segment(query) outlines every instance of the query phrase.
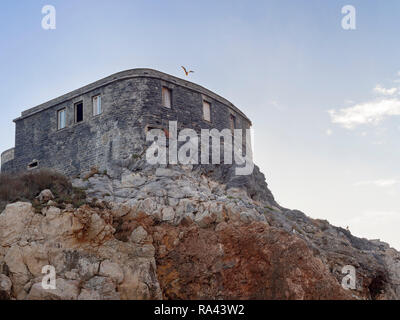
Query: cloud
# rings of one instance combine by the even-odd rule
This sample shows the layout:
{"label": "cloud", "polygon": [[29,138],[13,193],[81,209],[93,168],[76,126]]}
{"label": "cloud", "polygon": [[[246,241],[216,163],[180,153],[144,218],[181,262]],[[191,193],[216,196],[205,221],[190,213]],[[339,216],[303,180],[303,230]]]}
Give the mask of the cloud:
{"label": "cloud", "polygon": [[391,96],[398,92],[398,88],[391,88],[389,89],[385,88],[378,84],[378,86],[377,84],[373,90],[375,93],[387,96]]}
{"label": "cloud", "polygon": [[391,99],[382,99],[364,103],[357,104],[351,107],[339,109],[340,110],[329,110],[328,112],[330,115],[332,123],[336,123],[348,129],[352,129],[358,125],[362,125],[369,124],[376,125],[383,121],[387,117],[400,115],[400,100],[393,98]]}
{"label": "cloud", "polygon": [[378,187],[391,187],[395,185],[400,183],[400,180],[396,179],[378,179],[380,180],[364,181],[357,182],[353,185],[356,186],[366,186],[370,185]]}
{"label": "cloud", "polygon": [[326,131],[326,135],[331,136],[333,133],[334,132],[330,129],[327,129]]}

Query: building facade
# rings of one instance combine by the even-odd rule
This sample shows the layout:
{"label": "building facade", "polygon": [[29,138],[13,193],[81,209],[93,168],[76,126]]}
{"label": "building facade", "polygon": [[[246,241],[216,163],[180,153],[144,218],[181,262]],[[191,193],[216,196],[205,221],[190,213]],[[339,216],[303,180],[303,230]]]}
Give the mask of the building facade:
{"label": "building facade", "polygon": [[20,117],[14,120],[16,126],[15,139],[15,147],[6,151],[1,154],[1,172],[15,172],[40,168],[51,168],[68,175],[75,175],[95,167],[104,171],[115,161],[128,158],[141,151],[146,139],[146,130],[153,128],[168,129],[168,121],[177,121],[178,128],[191,128],[198,132],[202,129],[216,129],[220,130],[228,128],[248,129],[252,124],[245,114],[224,98],[198,85],[155,70],[147,69],[134,69],[117,73],[33,108],[23,111]]}

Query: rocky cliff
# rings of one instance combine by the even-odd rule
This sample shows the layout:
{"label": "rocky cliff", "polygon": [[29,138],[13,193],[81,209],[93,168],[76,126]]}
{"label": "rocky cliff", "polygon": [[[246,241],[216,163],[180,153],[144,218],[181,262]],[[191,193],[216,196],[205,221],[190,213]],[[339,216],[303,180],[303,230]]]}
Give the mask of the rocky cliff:
{"label": "rocky cliff", "polygon": [[[311,219],[299,211],[286,209],[277,204],[267,186],[264,175],[256,168],[252,176],[234,176],[232,166],[182,166],[156,167],[147,165],[141,158],[117,162],[113,171],[100,173],[95,169],[72,180],[75,189],[86,193],[86,203],[73,206],[64,199],[57,199],[47,190],[32,202],[15,202],[8,205],[0,216],[0,298],[5,299],[400,299],[400,254],[385,243],[356,238],[349,231],[330,225],[327,221]],[[42,289],[42,268],[46,265],[55,266],[57,290]],[[344,290],[340,284],[344,275],[341,271],[346,264],[356,268],[356,289]]]}

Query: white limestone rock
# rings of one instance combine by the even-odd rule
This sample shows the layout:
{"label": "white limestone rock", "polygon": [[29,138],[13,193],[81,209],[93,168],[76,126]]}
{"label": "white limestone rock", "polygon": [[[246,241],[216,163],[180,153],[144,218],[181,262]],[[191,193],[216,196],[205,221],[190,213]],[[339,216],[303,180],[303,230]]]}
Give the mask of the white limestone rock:
{"label": "white limestone rock", "polygon": [[140,226],[133,230],[132,232],[129,239],[130,239],[130,241],[134,243],[139,244],[144,242],[148,236],[148,234],[145,229],[141,226]]}
{"label": "white limestone rock", "polygon": [[35,283],[32,287],[27,297],[27,300],[75,300],[78,298],[79,290],[78,286],[80,282],[71,280],[67,280],[60,278],[56,278],[56,289],[44,289],[41,282]]}
{"label": "white limestone rock", "polygon": [[51,191],[52,190],[46,189],[42,191],[41,191],[37,198],[38,198],[40,202],[47,202],[54,199],[55,198]]}
{"label": "white limestone rock", "polygon": [[175,216],[175,212],[173,208],[171,207],[167,207],[162,210],[162,217],[163,221],[171,221],[173,220]]}
{"label": "white limestone rock", "polygon": [[16,242],[21,238],[22,234],[33,218],[34,214],[31,203],[19,202],[7,205],[6,209],[0,214],[0,246],[10,246]]}
{"label": "white limestone rock", "polygon": [[112,262],[109,260],[105,260],[101,262],[100,268],[99,275],[102,276],[111,278],[115,283],[119,284],[123,282],[124,276],[123,270],[121,268],[117,263]]}

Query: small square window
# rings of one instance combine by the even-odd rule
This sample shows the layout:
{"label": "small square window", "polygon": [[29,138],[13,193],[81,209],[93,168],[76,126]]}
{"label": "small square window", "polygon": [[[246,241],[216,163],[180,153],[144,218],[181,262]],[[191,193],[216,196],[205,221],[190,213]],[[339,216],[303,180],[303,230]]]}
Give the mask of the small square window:
{"label": "small square window", "polygon": [[164,87],[162,89],[162,105],[167,108],[171,108],[172,102],[172,90],[168,88]]}
{"label": "small square window", "polygon": [[80,102],[75,105],[75,122],[78,123],[83,121],[83,104],[84,103]]}
{"label": "small square window", "polygon": [[209,102],[205,101],[203,101],[203,119],[209,122],[211,122],[211,104]]}
{"label": "small square window", "polygon": [[92,97],[93,112],[93,116],[98,115],[102,113],[101,96],[99,95]]}
{"label": "small square window", "polygon": [[58,122],[58,129],[62,129],[66,127],[66,109],[61,109],[63,110],[59,110],[57,114]]}

